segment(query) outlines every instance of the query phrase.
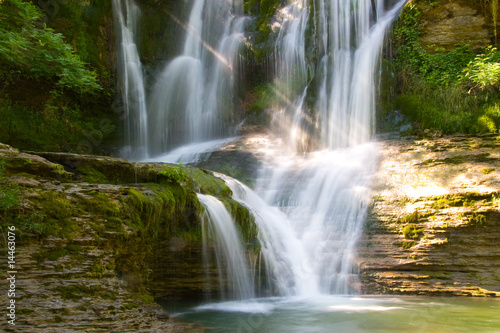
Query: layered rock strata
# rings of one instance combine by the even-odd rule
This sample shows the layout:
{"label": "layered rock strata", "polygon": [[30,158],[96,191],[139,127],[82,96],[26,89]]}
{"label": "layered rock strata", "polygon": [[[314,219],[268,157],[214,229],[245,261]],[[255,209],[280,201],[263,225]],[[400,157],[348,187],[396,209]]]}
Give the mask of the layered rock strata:
{"label": "layered rock strata", "polygon": [[429,139],[407,139],[385,140],[380,143],[381,151],[380,167],[375,181],[373,203],[363,236],[359,246],[359,261],[363,292],[373,294],[459,295],[478,296],[500,296],[500,156],[500,136],[487,135],[480,137],[459,136]]}

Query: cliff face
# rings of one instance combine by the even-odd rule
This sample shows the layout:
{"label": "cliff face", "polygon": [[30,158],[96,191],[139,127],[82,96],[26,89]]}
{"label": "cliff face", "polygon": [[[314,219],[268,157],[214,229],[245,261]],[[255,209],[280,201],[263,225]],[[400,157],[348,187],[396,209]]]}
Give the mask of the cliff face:
{"label": "cliff face", "polygon": [[[494,43],[494,30],[491,18],[491,10],[481,1],[457,0],[445,0],[431,3],[422,1],[418,1],[417,5],[421,11],[422,32],[421,39],[422,46],[428,51],[433,51],[437,49],[443,49],[448,51],[455,48],[457,45],[468,44],[473,48],[481,48]],[[489,12],[489,17],[485,14]]]}
{"label": "cliff face", "polygon": [[[33,332],[36,326],[42,331],[56,331],[137,332],[178,331],[200,332],[203,328],[173,322],[155,300],[176,297],[200,297],[220,291],[220,283],[207,284],[202,250],[201,221],[204,210],[197,199],[196,192],[213,195],[225,204],[245,232],[245,238],[253,238],[253,220],[247,210],[231,199],[231,192],[221,180],[200,169],[154,164],[131,163],[122,159],[61,153],[24,153],[6,145],[0,145],[0,229],[5,236],[8,227],[15,226],[16,242],[15,266],[16,272],[16,332]],[[6,282],[0,285],[0,301],[8,304]],[[208,268],[210,276],[217,277],[217,263],[213,260]],[[6,254],[6,237],[0,237],[0,250]],[[176,172],[185,172],[185,177],[176,182]],[[8,271],[6,259],[0,265],[2,271]]]}
{"label": "cliff face", "polygon": [[500,137],[494,135],[481,137],[460,136],[426,140],[388,140],[381,143],[381,162],[375,185],[373,205],[359,249],[359,262],[364,293],[452,295],[475,295],[500,296],[500,250],[498,246],[500,238],[500,179],[498,175],[500,164]]}

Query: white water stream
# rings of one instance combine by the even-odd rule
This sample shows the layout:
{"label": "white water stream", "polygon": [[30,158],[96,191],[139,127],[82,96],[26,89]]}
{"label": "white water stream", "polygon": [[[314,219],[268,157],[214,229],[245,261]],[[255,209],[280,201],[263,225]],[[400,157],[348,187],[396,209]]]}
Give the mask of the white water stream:
{"label": "white water stream", "polygon": [[133,0],[113,0],[113,9],[115,21],[119,28],[118,55],[117,70],[119,79],[122,83],[122,94],[123,98],[126,142],[125,157],[132,159],[142,159],[148,157],[148,130],[146,100],[145,85],[142,66],[140,60],[136,43],[136,37],[140,16],[140,10]]}
{"label": "white water stream", "polygon": [[[289,262],[285,265],[292,272],[275,272],[284,260],[272,256],[266,257],[266,263],[275,274],[287,277],[275,277],[281,295],[311,296],[317,294],[346,294],[358,292],[357,270],[354,264],[356,255],[356,241],[361,234],[370,197],[371,184],[378,162],[376,143],[371,143],[380,57],[386,30],[406,1],[401,1],[389,11],[384,11],[384,0],[375,1],[375,9],[370,1],[357,1],[333,0],[320,2],[317,22],[308,22],[311,9],[308,1],[298,0],[281,10],[282,28],[275,47],[277,67],[276,90],[281,100],[276,107],[274,124],[282,143],[269,157],[255,189],[267,205],[280,208],[286,217],[280,225],[286,229],[269,242],[265,233],[261,235],[265,247],[274,242],[293,243],[293,254],[284,247]],[[314,85],[307,80],[309,69],[307,65],[305,36],[309,29],[314,29],[325,53],[320,62]],[[313,105],[306,106],[307,94],[318,96]]]}
{"label": "white water stream", "polygon": [[[288,296],[316,296],[322,294],[343,294],[356,293],[358,286],[355,263],[355,243],[361,234],[370,196],[371,182],[377,166],[377,145],[372,140],[380,57],[386,31],[407,0],[400,0],[389,10],[384,9],[385,0],[332,0],[316,1],[296,0],[278,11],[277,20],[280,29],[274,49],[274,92],[277,100],[273,107],[272,132],[276,134],[274,147],[267,156],[254,192],[237,181],[221,175],[233,191],[234,198],[253,211],[259,230],[261,256],[249,266],[243,254],[241,240],[229,214],[218,200],[208,196],[198,195],[210,218],[209,234],[214,244],[221,272],[226,271],[236,297],[242,299],[254,297],[253,278],[266,274],[266,284],[258,287],[257,294]],[[187,25],[183,53],[166,65],[147,105],[147,123],[139,125],[139,129],[146,128],[149,136],[141,142],[147,144],[146,152],[157,161],[177,161],[196,158],[210,146],[217,146],[220,138],[231,133],[225,127],[235,111],[234,90],[238,64],[238,49],[244,35],[244,24],[247,18],[237,15],[242,2],[222,0],[194,0]],[[128,66],[131,73],[140,73],[140,66]],[[314,53],[319,61],[315,66],[310,63]],[[123,53],[134,51],[134,47],[121,49]],[[142,132],[135,130],[134,137],[142,138]],[[168,151],[183,144],[190,144],[172,152]],[[121,24],[121,30],[131,29],[127,24]]]}
{"label": "white water stream", "polygon": [[[222,202],[213,196],[198,194],[198,199],[205,208],[206,212],[202,227],[205,260],[208,260],[208,244],[213,244],[219,268],[221,296],[224,297],[224,293],[226,288],[222,283],[223,279],[227,279],[229,286],[229,290],[236,299],[249,299],[254,297],[253,281],[248,273],[248,266],[241,239],[239,233],[231,216],[226,209]],[[222,276],[222,271],[227,276]]]}
{"label": "white water stream", "polygon": [[241,9],[237,4],[227,0],[195,0],[192,8],[188,23],[184,26],[186,37],[182,54],[171,61],[166,65],[149,99],[148,112],[150,145],[149,150],[152,155],[159,155],[175,147],[217,139],[231,133],[230,124],[236,110],[235,98],[236,78],[239,72],[238,50],[243,39],[245,17],[235,16]]}

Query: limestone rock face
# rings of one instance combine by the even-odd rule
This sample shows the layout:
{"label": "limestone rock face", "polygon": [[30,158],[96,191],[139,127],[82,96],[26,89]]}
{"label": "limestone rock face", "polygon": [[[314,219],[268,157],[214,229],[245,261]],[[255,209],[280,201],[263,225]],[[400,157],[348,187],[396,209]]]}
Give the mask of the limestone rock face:
{"label": "limestone rock face", "polygon": [[439,48],[450,50],[455,48],[457,44],[468,44],[473,48],[478,48],[483,47],[491,43],[494,37],[492,32],[489,28],[489,24],[481,9],[479,2],[475,3],[464,0],[450,0],[446,1],[440,1],[436,6],[432,7],[425,3],[418,3],[423,14],[421,18],[423,22],[423,33],[421,37],[421,41],[422,45],[426,50],[431,52]]}
{"label": "limestone rock face", "polygon": [[[217,293],[220,287],[217,278],[217,267],[215,260],[208,269],[215,283],[206,284],[207,273],[203,264],[201,221],[203,209],[196,196],[196,192],[213,195],[226,204],[244,230],[250,230],[248,223],[253,223],[248,210],[231,198],[231,191],[222,180],[213,176],[209,171],[188,167],[181,167],[187,176],[180,182],[172,182],[163,173],[178,167],[152,163],[133,163],[117,158],[59,153],[26,153],[0,143],[0,199],[6,198],[4,192],[17,197],[18,203],[7,208],[0,200],[0,231],[15,225],[16,243],[15,266],[16,272],[16,325],[12,331],[25,332],[204,332],[204,328],[197,325],[174,322],[155,301],[191,297],[201,298],[205,294]],[[8,305],[6,283],[0,283],[0,302]],[[7,252],[7,237],[0,237],[0,251]],[[0,271],[8,272],[7,259],[0,262]]]}
{"label": "limestone rock face", "polygon": [[381,143],[381,163],[376,179],[373,204],[359,249],[359,262],[363,292],[369,294],[456,295],[483,296],[500,296],[500,198],[500,137],[494,136],[470,137],[462,136],[417,140],[388,140]]}

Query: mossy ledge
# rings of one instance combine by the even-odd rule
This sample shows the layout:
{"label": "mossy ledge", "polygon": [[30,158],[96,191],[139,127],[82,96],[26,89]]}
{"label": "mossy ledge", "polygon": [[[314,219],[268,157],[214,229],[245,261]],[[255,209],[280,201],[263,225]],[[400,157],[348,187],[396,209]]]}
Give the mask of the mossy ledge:
{"label": "mossy ledge", "polygon": [[[148,163],[133,163],[119,158],[59,153],[32,153],[22,152],[7,145],[0,145],[0,229],[5,236],[9,226],[16,226],[17,301],[20,309],[36,309],[28,315],[19,315],[15,329],[27,332],[34,323],[49,330],[72,326],[77,331],[95,330],[129,332],[169,331],[180,325],[187,325],[190,332],[202,332],[203,328],[188,324],[172,323],[156,301],[174,297],[196,297],[217,292],[218,283],[208,287],[204,282],[206,276],[202,262],[202,240],[201,221],[205,210],[196,197],[198,192],[215,196],[226,205],[240,228],[250,251],[257,232],[252,216],[247,209],[232,199],[232,193],[225,183],[207,170],[175,165]],[[180,177],[169,177],[169,172],[182,170]],[[2,251],[6,250],[5,237],[1,238]],[[0,270],[7,271],[6,261],[0,264]],[[216,268],[216,263],[209,268],[212,273]]]}

